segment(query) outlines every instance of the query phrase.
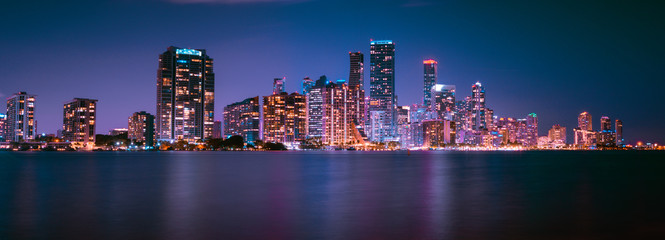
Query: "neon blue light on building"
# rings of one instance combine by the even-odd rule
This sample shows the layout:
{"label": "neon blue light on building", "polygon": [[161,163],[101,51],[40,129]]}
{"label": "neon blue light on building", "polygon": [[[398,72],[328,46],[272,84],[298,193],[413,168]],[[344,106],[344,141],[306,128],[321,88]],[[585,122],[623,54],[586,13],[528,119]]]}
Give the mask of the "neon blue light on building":
{"label": "neon blue light on building", "polygon": [[393,41],[391,40],[378,40],[374,41],[371,41],[370,43],[371,45],[380,44],[393,44]]}
{"label": "neon blue light on building", "polygon": [[177,49],[176,52],[176,54],[193,55],[202,56],[202,55],[201,51],[196,50],[192,49]]}

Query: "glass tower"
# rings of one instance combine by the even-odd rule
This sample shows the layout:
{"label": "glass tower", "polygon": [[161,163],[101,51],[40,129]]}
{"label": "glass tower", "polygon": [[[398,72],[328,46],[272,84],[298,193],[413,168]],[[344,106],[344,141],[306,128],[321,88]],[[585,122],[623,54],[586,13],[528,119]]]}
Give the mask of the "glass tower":
{"label": "glass tower", "polygon": [[438,63],[434,60],[431,59],[423,61],[424,69],[424,75],[423,102],[424,106],[429,108],[433,108],[434,106],[432,102],[432,90],[433,86],[437,83],[437,67]]}
{"label": "glass tower", "polygon": [[370,130],[377,134],[372,134],[372,141],[384,141],[391,138],[395,135],[395,123],[396,119],[395,114],[396,101],[395,92],[395,44],[390,40],[370,41],[370,90],[369,111],[383,116],[373,116],[372,118],[377,121],[381,121],[370,125],[379,128]]}
{"label": "glass tower", "polygon": [[206,139],[212,136],[214,121],[214,84],[213,59],[206,55],[206,51],[202,49],[191,49],[181,48],[170,46],[159,58],[159,66],[157,80],[157,98],[156,131],[158,140],[184,140],[190,142]]}

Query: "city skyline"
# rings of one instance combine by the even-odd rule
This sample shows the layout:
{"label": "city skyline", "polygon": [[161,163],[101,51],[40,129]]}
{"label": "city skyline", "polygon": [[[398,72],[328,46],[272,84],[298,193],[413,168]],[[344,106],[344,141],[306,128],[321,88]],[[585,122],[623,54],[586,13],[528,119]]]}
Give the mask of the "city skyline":
{"label": "city skyline", "polygon": [[[520,117],[535,111],[540,117],[539,136],[545,135],[551,125],[560,124],[568,128],[568,139],[572,138],[571,128],[576,127],[576,115],[586,110],[595,116],[609,116],[612,120],[620,118],[627,127],[626,142],[647,141],[662,142],[663,130],[657,123],[664,113],[647,111],[658,107],[658,102],[650,92],[662,86],[663,71],[644,65],[636,65],[635,61],[655,65],[662,62],[662,46],[650,45],[655,50],[647,55],[643,48],[628,44],[635,52],[622,52],[624,57],[610,61],[597,58],[594,64],[581,64],[583,59],[589,60],[591,54],[613,54],[608,45],[598,47],[586,42],[571,46],[571,49],[586,49],[583,54],[574,55],[571,64],[544,66],[550,63],[561,61],[563,56],[548,52],[542,42],[534,41],[522,46],[522,50],[514,46],[505,50],[476,39],[474,34],[459,35],[457,41],[437,35],[440,41],[432,41],[431,37],[408,37],[404,29],[420,18],[416,17],[393,31],[383,27],[367,28],[358,36],[338,41],[322,53],[312,54],[319,49],[315,45],[331,42],[329,34],[324,34],[297,48],[280,38],[271,45],[277,50],[260,53],[266,47],[260,47],[246,56],[228,54],[229,47],[246,45],[231,41],[222,41],[223,37],[210,37],[210,41],[228,43],[228,48],[182,37],[169,37],[158,40],[124,41],[126,49],[120,53],[103,55],[107,50],[97,44],[68,45],[56,40],[54,52],[35,51],[42,49],[42,45],[16,42],[22,38],[54,34],[47,31],[33,34],[19,34],[17,27],[11,27],[9,38],[3,38],[3,44],[17,47],[6,50],[18,60],[25,57],[20,54],[11,54],[23,50],[32,55],[50,60],[53,54],[70,53],[74,58],[100,56],[92,61],[78,63],[84,69],[74,73],[58,64],[47,65],[38,59],[34,63],[41,71],[27,72],[21,71],[25,66],[5,59],[0,70],[15,81],[3,80],[0,94],[5,98],[16,92],[23,91],[36,95],[35,119],[38,123],[37,132],[55,133],[62,123],[58,121],[45,121],[60,116],[62,103],[73,97],[86,97],[99,99],[98,133],[124,126],[131,113],[141,111],[154,112],[155,57],[166,47],[171,45],[186,48],[206,48],[208,55],[215,59],[216,87],[215,120],[221,120],[224,106],[250,96],[269,95],[274,77],[286,77],[286,92],[298,92],[301,78],[325,75],[331,80],[348,78],[348,51],[358,51],[365,54],[365,62],[369,63],[369,49],[367,42],[371,39],[391,39],[397,43],[395,89],[399,105],[408,105],[422,101],[422,61],[431,58],[439,62],[438,84],[457,85],[458,100],[470,95],[467,86],[479,81],[488,89],[487,100],[497,116]],[[308,8],[325,2],[305,2],[292,4],[266,3],[260,6],[267,9],[276,8],[292,11],[296,8]],[[141,3],[159,8],[204,8],[198,4]],[[237,58],[239,64],[267,66],[260,72],[235,70]],[[409,14],[428,11],[419,6],[405,7],[398,5],[387,10],[404,9]],[[488,51],[471,50],[458,42],[463,40],[474,41]],[[123,69],[122,75],[104,70],[108,60]],[[73,31],[81,26],[64,24],[63,36],[77,35]],[[224,11],[244,6],[213,4],[210,8]],[[369,69],[366,65],[364,86],[368,92]],[[130,3],[117,3],[110,6],[111,10]],[[488,71],[486,67],[516,67]],[[628,67],[606,67],[622,63],[628,63]],[[308,56],[324,64],[315,64],[307,59]],[[652,35],[640,31],[639,39]],[[145,35],[131,32],[123,36],[141,36]],[[130,58],[121,61],[114,54]],[[556,71],[568,72],[564,75],[552,73]],[[511,56],[510,50],[523,58]],[[141,45],[150,46],[145,49],[136,49]],[[533,40],[538,37],[524,33]],[[253,31],[240,30],[244,35]],[[593,125],[600,126],[597,117]],[[545,53],[532,55],[530,51]],[[348,33],[360,31],[352,28]],[[541,60],[541,64],[528,63]],[[605,37],[609,32],[601,31]],[[655,114],[649,118],[644,114]],[[94,55],[80,55],[88,52]],[[345,33],[338,29],[335,33]]]}

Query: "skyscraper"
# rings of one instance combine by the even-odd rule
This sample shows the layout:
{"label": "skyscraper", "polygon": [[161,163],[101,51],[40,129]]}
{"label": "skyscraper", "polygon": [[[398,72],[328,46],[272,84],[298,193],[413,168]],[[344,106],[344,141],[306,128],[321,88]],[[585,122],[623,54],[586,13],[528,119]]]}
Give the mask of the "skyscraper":
{"label": "skyscraper", "polygon": [[128,118],[128,138],[134,142],[143,142],[146,149],[150,149],[154,147],[155,133],[154,123],[155,121],[155,117],[149,113],[143,111],[139,112],[136,112]]}
{"label": "skyscraper", "polygon": [[394,110],[396,106],[395,87],[395,44],[390,40],[370,41],[370,64],[370,88],[369,111],[375,114],[382,114],[386,116],[375,116],[371,119],[380,120],[383,122],[371,124],[375,126],[381,129],[372,129],[371,131],[377,133],[373,137],[372,141],[383,141],[394,138],[395,130],[395,123],[396,119]]}
{"label": "skyscraper", "polygon": [[0,113],[0,142],[5,142],[6,140],[6,125],[7,115],[2,113]]}
{"label": "skyscraper", "polygon": [[428,108],[436,112],[439,118],[442,119],[453,120],[455,109],[455,85],[451,85],[435,84],[430,90],[431,102],[431,106],[424,105]]}
{"label": "skyscraper", "polygon": [[19,92],[7,98],[7,104],[5,136],[6,141],[13,142],[31,141],[35,139],[36,131],[36,123],[34,119],[35,103],[35,95],[32,95],[25,92]]}
{"label": "skyscraper", "polygon": [[273,95],[283,93],[281,92],[285,92],[285,78],[274,78],[273,85]]}
{"label": "skyscraper", "polygon": [[259,140],[260,109],[259,102],[259,96],[248,98],[240,102],[233,103],[228,105],[224,108],[224,138],[228,138],[234,135],[241,135],[246,143],[253,143],[257,140]]}
{"label": "skyscraper", "polygon": [[315,138],[318,137],[322,138],[324,134],[324,101],[325,87],[327,83],[327,77],[324,75],[319,78],[315,83],[306,96],[307,98],[307,108],[308,118],[307,133],[307,137],[311,137]]}
{"label": "skyscraper", "polygon": [[427,120],[422,122],[424,139],[423,147],[442,147],[446,145],[446,144],[455,143],[455,124],[453,121],[437,119],[438,120]]}
{"label": "skyscraper", "polygon": [[423,105],[429,108],[433,108],[435,106],[432,102],[433,98],[432,94],[432,90],[433,86],[437,83],[437,64],[438,64],[435,60],[429,59],[423,61],[424,69],[424,82],[423,95],[424,93],[423,100]]}
{"label": "skyscraper", "polygon": [[308,77],[305,77],[302,82],[301,93],[303,95],[307,95],[310,91],[313,86],[314,88],[315,82],[315,81]]}
{"label": "skyscraper", "polygon": [[616,143],[615,133],[611,130],[611,120],[610,118],[606,116],[602,116],[600,120],[600,129],[597,136],[597,140],[598,144],[605,146],[614,146]]}
{"label": "skyscraper", "polygon": [[592,124],[592,115],[587,112],[582,112],[578,117],[578,128],[582,129],[580,130],[593,131]]}
{"label": "skyscraper", "polygon": [[483,86],[478,82],[472,86],[472,90],[471,103],[472,108],[471,112],[472,120],[472,129],[477,131],[482,130],[486,128],[486,120],[485,113],[486,109],[485,96],[485,90]]}
{"label": "skyscraper", "polygon": [[202,49],[191,49],[181,48],[170,46],[159,58],[159,67],[157,79],[157,98],[156,129],[159,140],[177,140],[181,139],[189,142],[193,142],[211,137],[214,121],[214,82],[213,59],[206,55],[206,51]]}
{"label": "skyscraper", "polygon": [[351,103],[349,106],[349,110],[353,119],[352,120],[356,125],[360,126],[364,126],[365,122],[365,107],[364,74],[364,57],[363,53],[359,52],[349,52],[350,63],[349,80],[348,84],[350,92],[350,99]]}
{"label": "skyscraper", "polygon": [[615,128],[616,144],[617,146],[621,146],[624,144],[623,131],[623,124],[621,120],[617,119],[615,121]]}
{"label": "skyscraper", "polygon": [[537,146],[538,142],[538,118],[536,114],[535,113],[531,113],[527,115],[526,120],[526,132],[525,141],[527,146]]}
{"label": "skyscraper", "polygon": [[73,143],[77,148],[93,149],[96,137],[95,135],[96,131],[96,116],[97,111],[96,106],[97,100],[93,99],[79,98],[74,98],[74,99],[64,104],[63,115],[63,139]]}
{"label": "skyscraper", "polygon": [[324,136],[322,140],[324,144],[339,146],[344,146],[358,142],[360,141],[355,138],[355,125],[353,122],[354,112],[350,111],[353,105],[352,101],[351,92],[348,85],[342,80],[338,80],[337,82],[330,82],[326,85],[323,102],[324,116],[323,114],[324,124]]}
{"label": "skyscraper", "polygon": [[602,116],[600,120],[600,131],[611,131],[611,122],[610,118],[606,116]]}
{"label": "skyscraper", "polygon": [[573,129],[574,135],[574,143],[579,147],[587,148],[590,147],[595,147],[597,141],[597,135],[592,129],[592,116],[587,112],[582,112],[578,117],[578,128]]}
{"label": "skyscraper", "polygon": [[566,143],[566,128],[557,124],[552,126],[552,127],[548,132],[548,141],[554,145],[565,145]]}
{"label": "skyscraper", "polygon": [[307,105],[306,96],[300,94],[296,92],[289,94],[283,92],[281,93],[263,97],[263,110],[264,114],[263,121],[263,136],[265,142],[272,142],[291,143],[305,139],[307,126]]}

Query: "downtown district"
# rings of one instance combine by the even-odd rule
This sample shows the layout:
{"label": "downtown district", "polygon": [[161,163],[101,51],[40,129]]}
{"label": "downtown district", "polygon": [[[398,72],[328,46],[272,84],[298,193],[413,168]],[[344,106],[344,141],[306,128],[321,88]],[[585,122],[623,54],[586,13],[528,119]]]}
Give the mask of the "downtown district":
{"label": "downtown district", "polygon": [[370,76],[368,97],[364,87],[365,58],[363,52],[349,52],[349,80],[329,80],[324,75],[315,80],[307,77],[302,80],[300,92],[285,93],[286,78],[274,78],[272,95],[260,97],[254,96],[224,107],[224,123],[214,120],[215,82],[212,58],[207,55],[205,50],[170,47],[159,56],[159,67],[157,75],[157,99],[155,115],[142,110],[129,116],[127,128],[112,129],[108,135],[96,134],[96,99],[75,98],[63,105],[62,129],[56,134],[37,134],[34,116],[36,96],[25,92],[19,92],[7,98],[7,113],[0,115],[0,149],[9,150],[214,150],[222,149],[249,150],[315,149],[374,150],[421,149],[470,150],[585,149],[662,149],[656,144],[625,145],[623,138],[622,121],[604,116],[600,118],[600,130],[593,131],[591,114],[585,112],[578,115],[578,126],[573,129],[573,141],[568,142],[566,128],[557,124],[550,128],[547,136],[538,136],[538,117],[534,112],[518,118],[499,117],[487,106],[484,87],[478,82],[470,86],[471,95],[459,99],[454,85],[437,84],[437,61],[430,59],[423,61],[422,103],[398,106],[395,91],[395,43],[389,40],[370,41],[369,72]]}

